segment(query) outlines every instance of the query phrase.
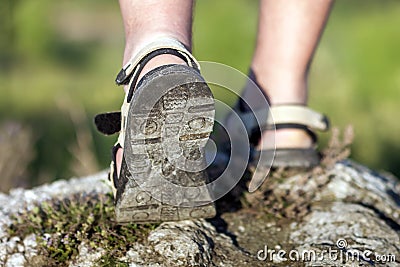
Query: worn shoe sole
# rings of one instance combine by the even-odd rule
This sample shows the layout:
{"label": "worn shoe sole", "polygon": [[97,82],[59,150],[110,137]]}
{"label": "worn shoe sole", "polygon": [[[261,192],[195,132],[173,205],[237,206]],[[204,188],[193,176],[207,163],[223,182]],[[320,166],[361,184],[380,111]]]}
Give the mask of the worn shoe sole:
{"label": "worn shoe sole", "polygon": [[116,220],[122,223],[126,222],[145,223],[214,217],[216,213],[211,196],[206,186],[208,177],[205,171],[204,149],[213,127],[215,110],[213,97],[209,88],[199,73],[192,68],[181,65],[167,65],[158,68],[146,74],[138,85],[131,102],[126,127],[125,145],[120,177],[118,181],[115,208]]}

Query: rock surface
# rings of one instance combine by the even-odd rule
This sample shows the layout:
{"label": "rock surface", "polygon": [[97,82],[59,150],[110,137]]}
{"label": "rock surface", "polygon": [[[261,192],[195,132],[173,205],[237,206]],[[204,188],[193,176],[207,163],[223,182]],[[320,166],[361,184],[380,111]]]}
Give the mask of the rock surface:
{"label": "rock surface", "polygon": [[[249,194],[243,198],[241,207],[232,207],[211,220],[184,221],[175,223],[163,223],[149,233],[146,240],[134,243],[130,249],[117,261],[126,263],[126,266],[313,266],[400,266],[400,187],[399,180],[393,177],[376,173],[351,161],[344,161],[334,164],[330,169],[317,174],[299,174],[273,183],[273,188],[254,195]],[[106,173],[102,172],[96,175],[41,186],[30,190],[14,189],[8,195],[0,194],[0,266],[43,266],[37,260],[40,253],[37,240],[45,238],[45,234],[39,232],[25,236],[11,236],[9,229],[13,221],[12,216],[23,211],[31,211],[42,202],[87,193],[106,194],[111,190],[105,183]],[[99,266],[98,260],[107,254],[110,248],[100,247],[94,249],[88,245],[89,241],[79,244],[77,255],[67,261],[67,266]],[[250,202],[258,202],[258,205],[245,205],[246,200]]]}

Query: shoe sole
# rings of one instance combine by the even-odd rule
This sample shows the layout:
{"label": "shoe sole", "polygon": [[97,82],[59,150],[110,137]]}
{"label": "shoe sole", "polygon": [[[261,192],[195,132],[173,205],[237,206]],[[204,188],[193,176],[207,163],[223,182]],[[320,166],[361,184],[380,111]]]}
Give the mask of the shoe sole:
{"label": "shoe sole", "polygon": [[[200,75],[192,68],[181,65],[168,65],[156,69],[146,74],[142,81],[138,86],[131,103],[127,123],[123,161],[116,198],[116,220],[120,222],[149,223],[214,217],[216,213],[212,198],[206,186],[208,179],[206,172],[199,167],[205,167],[204,148],[213,129],[215,111],[213,97],[211,91]],[[157,101],[151,101],[164,90],[162,97]]]}

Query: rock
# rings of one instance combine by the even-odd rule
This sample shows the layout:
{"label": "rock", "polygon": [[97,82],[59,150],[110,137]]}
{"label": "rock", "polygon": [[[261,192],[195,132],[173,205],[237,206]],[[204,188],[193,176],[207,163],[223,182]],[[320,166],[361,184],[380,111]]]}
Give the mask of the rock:
{"label": "rock", "polygon": [[[240,263],[244,265],[250,261],[251,257],[236,247],[228,236],[217,233],[215,228],[209,223],[204,220],[198,220],[194,221],[183,221],[175,223],[164,223],[149,234],[146,246],[142,245],[137,245],[127,253],[126,259],[135,266],[233,266],[237,266],[236,263]],[[233,254],[237,257],[230,258],[226,256]]]}
{"label": "rock", "polygon": [[5,265],[7,267],[24,266],[25,262],[25,258],[23,254],[21,253],[13,253],[15,254],[11,254],[7,259],[7,261]]}
{"label": "rock", "polygon": [[[398,233],[383,220],[375,215],[374,211],[359,205],[339,202],[335,202],[328,208],[324,207],[320,210],[316,209],[312,214],[306,218],[305,222],[292,228],[294,230],[290,235],[290,239],[297,244],[296,250],[301,252],[308,251],[314,251],[320,253],[321,257],[313,261],[313,264],[341,266],[352,266],[358,263],[362,263],[366,264],[373,261],[381,255],[399,255],[400,247],[400,241]],[[388,266],[398,266],[398,262],[381,262]],[[325,255],[322,255],[322,251],[326,251]],[[343,258],[345,263],[341,264]]]}
{"label": "rock", "polygon": [[[82,234],[81,242],[75,245],[76,253],[64,262],[64,266],[98,266],[100,261],[111,263],[125,263],[129,266],[275,266],[354,266],[374,264],[376,266],[400,266],[400,187],[398,179],[389,175],[379,174],[351,161],[342,161],[321,172],[303,173],[281,179],[270,178],[263,187],[264,191],[253,194],[244,193],[240,203],[227,201],[231,206],[214,219],[164,223],[149,232],[145,238],[133,243],[118,257],[110,257],[117,250],[110,247],[94,244]],[[106,172],[83,178],[57,182],[28,190],[14,189],[8,195],[0,194],[0,266],[58,266],[57,262],[42,253],[48,244],[54,241],[54,234],[38,232],[24,236],[16,236],[10,229],[17,223],[18,214],[25,212],[29,214],[37,212],[37,208],[45,201],[54,201],[58,199],[68,199],[77,194],[91,196],[108,194],[111,190],[106,183]],[[85,226],[81,225],[78,231],[84,227],[90,230],[90,224]]]}
{"label": "rock", "polygon": [[94,251],[89,248],[88,245],[83,242],[79,245],[78,249],[79,253],[78,255],[72,262],[69,266],[72,267],[89,267],[93,266],[95,262],[96,262],[106,253],[104,249],[100,248],[95,249]]}
{"label": "rock", "polygon": [[156,253],[162,256],[168,265],[181,266],[193,266],[197,264],[199,265],[206,266],[211,263],[211,255],[213,243],[211,238],[217,233],[213,232],[209,224],[196,221],[183,221],[178,224],[174,223],[167,223],[160,226],[157,230],[150,233],[148,240]]}
{"label": "rock", "polygon": [[339,265],[341,257],[345,259],[343,266],[353,266],[354,262],[365,263],[379,262],[387,266],[398,266],[400,259],[400,221],[399,216],[400,194],[397,181],[373,172],[360,165],[347,163],[336,165],[334,169],[329,172],[331,179],[324,189],[317,194],[313,207],[313,212],[306,217],[303,222],[294,227],[289,238],[296,244],[298,250],[311,250],[318,251],[331,249],[338,256],[338,260],[329,259],[328,255],[312,263],[328,265]]}

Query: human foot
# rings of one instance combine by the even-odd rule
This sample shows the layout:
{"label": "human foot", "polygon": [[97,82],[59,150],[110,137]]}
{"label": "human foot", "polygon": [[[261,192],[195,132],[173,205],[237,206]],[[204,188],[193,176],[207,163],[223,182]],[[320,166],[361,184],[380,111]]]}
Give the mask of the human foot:
{"label": "human foot", "polygon": [[263,131],[259,143],[255,146],[256,151],[255,156],[257,160],[263,153],[274,159],[272,167],[297,167],[306,168],[313,167],[319,163],[320,159],[320,155],[316,148],[317,137],[314,130],[325,131],[329,129],[329,123],[327,117],[303,105],[295,105],[276,105],[271,107],[268,111],[268,118],[264,127],[261,127],[268,130]]}
{"label": "human foot", "polygon": [[[251,101],[245,100],[250,107],[246,107],[242,98],[235,110],[248,130],[249,136],[253,149],[252,158],[249,165],[258,166],[260,162],[265,168],[274,167],[311,167],[317,165],[320,159],[320,155],[316,148],[316,144],[317,138],[314,132],[316,130],[324,131],[328,129],[328,119],[323,115],[310,109],[303,105],[292,104],[290,105],[276,105],[269,108],[265,101],[264,107],[256,106]],[[227,121],[228,125],[234,123],[228,115]],[[236,127],[232,124],[231,127]],[[261,128],[261,134],[255,134],[260,133]]]}
{"label": "human foot", "polygon": [[[205,162],[203,151],[213,127],[214,117],[214,103],[212,93],[199,72],[199,64],[182,44],[172,39],[166,38],[150,44],[134,58],[129,61],[118,74],[117,81],[118,85],[128,85],[129,87],[120,113],[116,112],[96,116],[95,122],[99,130],[107,134],[120,132],[117,143],[113,149],[113,157],[110,173],[110,180],[114,189],[116,220],[120,222],[131,222],[142,223],[214,217],[215,213],[214,203],[206,185],[207,176],[204,170]],[[170,54],[178,58],[160,56]],[[114,124],[119,121],[119,126]]]}
{"label": "human foot", "polygon": [[299,129],[279,129],[275,131],[271,130],[265,130],[262,134],[259,142],[256,147],[257,150],[268,149],[273,149],[275,148],[280,149],[297,148],[301,149],[302,148],[311,148],[315,145],[310,135],[306,131]]}

